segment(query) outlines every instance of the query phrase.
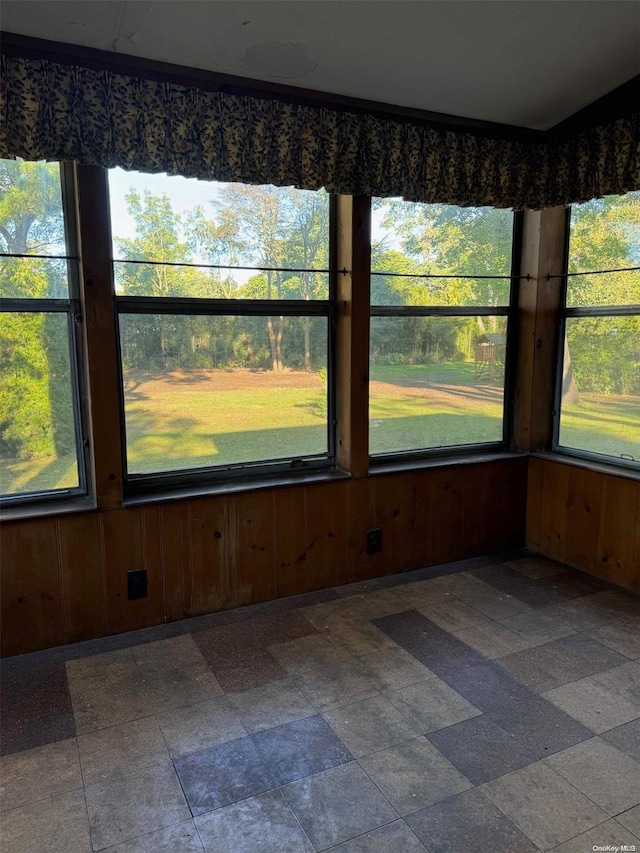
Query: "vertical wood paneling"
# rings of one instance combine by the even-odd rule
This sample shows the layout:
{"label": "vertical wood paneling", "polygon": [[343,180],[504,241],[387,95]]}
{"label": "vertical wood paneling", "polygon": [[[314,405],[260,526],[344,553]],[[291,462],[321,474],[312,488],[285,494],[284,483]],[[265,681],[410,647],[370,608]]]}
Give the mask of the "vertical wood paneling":
{"label": "vertical wood paneling", "polygon": [[164,505],[161,510],[161,534],[164,604],[164,617],[167,622],[190,616],[192,612],[191,591],[191,540],[189,526],[189,504],[185,502]]}
{"label": "vertical wood paneling", "polygon": [[192,589],[191,596],[194,615],[216,611],[224,607],[228,588],[226,555],[228,535],[228,528],[226,500],[223,496],[191,502],[189,532],[191,540],[192,568]]}
{"label": "vertical wood paneling", "polygon": [[147,572],[148,585],[146,603],[146,624],[150,625],[159,624],[165,621],[164,602],[164,584],[161,533],[161,523],[160,508],[156,506],[150,506],[143,509],[144,547],[144,565]]}
{"label": "vertical wood paneling", "polygon": [[286,488],[274,490],[275,582],[275,597],[280,597],[296,594],[305,588],[304,572],[307,557],[306,548],[306,489]]}
{"label": "vertical wood paneling", "polygon": [[543,546],[543,525],[542,521],[544,498],[544,474],[545,466],[542,460],[530,457],[528,464],[526,532],[526,544],[534,550],[541,551]]}
{"label": "vertical wood paneling", "polygon": [[74,642],[104,635],[107,631],[104,580],[104,568],[99,514],[85,514],[61,516],[58,523],[62,585],[64,600],[66,642]]}
{"label": "vertical wood paneling", "polygon": [[380,574],[388,574],[413,568],[417,566],[414,549],[415,505],[415,476],[410,474],[380,476],[373,479],[375,502],[375,511],[376,525],[382,529],[383,550],[379,564]]}
{"label": "vertical wood paneling", "polygon": [[239,493],[228,498],[229,516],[229,533],[227,547],[227,555],[229,570],[228,607],[268,600],[275,597],[273,494],[271,490]]}
{"label": "vertical wood paneling", "polygon": [[348,558],[348,567],[347,580],[355,581],[382,574],[380,568],[381,554],[368,554],[366,548],[366,534],[367,530],[378,527],[375,504],[375,489],[373,479],[355,480],[349,483],[347,502],[348,506],[348,525],[347,536]]}
{"label": "vertical wood paneling", "polygon": [[551,464],[545,465],[544,480],[544,495],[542,519],[542,553],[561,562],[566,559],[566,533],[568,489],[568,479],[566,466]]}
{"label": "vertical wood paneling", "polygon": [[463,501],[464,471],[461,466],[447,468],[435,468],[416,473],[414,552],[417,565],[436,565],[462,558],[464,554],[463,528],[464,508]]}
{"label": "vertical wood paneling", "polygon": [[640,593],[640,482],[614,477],[607,477],[603,482],[603,495],[599,542],[597,556],[593,568],[595,575]]}
{"label": "vertical wood paneling", "polygon": [[324,588],[344,583],[346,578],[347,558],[347,488],[354,484],[346,480],[331,483],[306,486],[306,559],[304,563],[304,590],[299,591],[306,591]]}
{"label": "vertical wood paneling", "polygon": [[4,653],[9,655],[32,651],[61,644],[65,640],[61,594],[56,523],[55,518],[1,526],[1,541],[2,582],[0,586],[2,613]]}
{"label": "vertical wood paneling", "polygon": [[603,477],[599,473],[577,467],[563,466],[568,480],[566,512],[566,540],[565,559],[571,565],[593,571],[596,561],[599,535]]}
{"label": "vertical wood paneling", "polygon": [[102,520],[107,601],[107,621],[109,633],[121,633],[146,626],[146,600],[142,599],[129,601],[127,597],[127,572],[144,568],[143,528],[142,509],[130,509],[103,513]]}

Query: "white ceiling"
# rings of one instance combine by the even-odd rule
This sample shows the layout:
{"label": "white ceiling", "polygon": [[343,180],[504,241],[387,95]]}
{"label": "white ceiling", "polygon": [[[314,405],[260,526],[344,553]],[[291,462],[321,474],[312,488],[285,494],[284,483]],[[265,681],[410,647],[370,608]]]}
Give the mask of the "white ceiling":
{"label": "white ceiling", "polygon": [[449,114],[545,130],[640,73],[640,3],[635,0],[395,0],[261,0],[224,2],[217,0],[1,0],[1,25],[3,30],[226,73]]}

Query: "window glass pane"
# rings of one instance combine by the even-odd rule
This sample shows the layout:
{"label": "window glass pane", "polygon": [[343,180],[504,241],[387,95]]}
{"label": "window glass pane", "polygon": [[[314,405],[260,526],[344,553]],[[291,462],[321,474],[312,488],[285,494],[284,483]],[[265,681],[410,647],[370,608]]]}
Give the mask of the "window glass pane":
{"label": "window glass pane", "polygon": [[327,454],[327,317],[227,317],[158,315],[120,315],[120,330],[124,385],[128,471],[137,474]]}
{"label": "window glass pane", "polygon": [[74,423],[73,397],[66,314],[24,313],[1,313],[0,318],[0,469],[1,491],[4,496],[77,487],[79,482]]}
{"label": "window glass pane", "polygon": [[71,262],[40,257],[19,258],[11,257],[0,257],[0,298],[32,298],[36,299],[49,298],[67,299],[69,295],[67,264]]}
{"label": "window glass pane", "polygon": [[[372,270],[408,274],[425,274],[477,276],[510,275],[513,220],[512,211],[489,208],[464,208],[442,205],[427,205],[390,199],[375,200],[372,221]],[[510,279],[425,279],[377,275],[372,276],[372,305],[423,305],[496,306],[509,305]]]}
{"label": "window glass pane", "polygon": [[609,317],[567,318],[564,354],[562,395],[559,444],[566,447],[640,462],[640,316],[630,317]]}
{"label": "window glass pane", "polygon": [[503,431],[504,368],[506,333],[506,317],[481,317],[437,318],[373,317],[371,323],[371,346],[369,432],[371,454],[375,454],[502,441]]}
{"label": "window glass pane", "polygon": [[[633,192],[625,195],[605,197],[572,207],[569,258],[569,272],[582,272],[640,266],[640,192]],[[591,276],[569,277],[567,288],[567,306],[579,306],[640,304],[640,272],[623,272]]]}
{"label": "window glass pane", "polygon": [[[310,270],[327,268],[329,252],[329,195],[323,191],[311,192],[288,188],[205,182],[173,176],[143,174],[115,169],[110,171],[111,218],[112,222],[116,293],[123,295],[226,298],[328,299],[328,276],[322,273],[302,272],[280,273],[257,269],[263,267]],[[171,264],[230,265],[223,269],[177,266]],[[132,261],[156,262],[135,265]]]}

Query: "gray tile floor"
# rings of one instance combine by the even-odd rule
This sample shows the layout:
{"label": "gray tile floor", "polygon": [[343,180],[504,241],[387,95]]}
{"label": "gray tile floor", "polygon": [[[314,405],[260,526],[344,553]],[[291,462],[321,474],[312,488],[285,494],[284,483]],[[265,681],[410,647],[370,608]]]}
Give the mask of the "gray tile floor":
{"label": "gray tile floor", "polygon": [[101,850],[123,853],[309,853],[326,849],[343,853],[534,853],[584,853],[605,845],[640,849],[640,604],[636,598],[542,558],[512,554],[417,571],[7,660],[2,665],[2,758],[0,762],[0,847],[3,853],[85,853]]}

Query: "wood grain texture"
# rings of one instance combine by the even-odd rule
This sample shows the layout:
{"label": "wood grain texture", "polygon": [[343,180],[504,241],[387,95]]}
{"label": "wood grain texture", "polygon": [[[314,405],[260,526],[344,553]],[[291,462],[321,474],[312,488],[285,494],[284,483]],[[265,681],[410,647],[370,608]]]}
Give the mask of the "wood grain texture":
{"label": "wood grain texture", "polygon": [[61,644],[65,639],[56,522],[54,518],[45,520],[3,525],[1,529],[2,582],[0,594],[2,606],[3,640],[3,653],[9,655],[32,651]]}
{"label": "wood grain texture", "polygon": [[547,556],[612,582],[636,593],[640,592],[640,481],[621,474],[608,473],[549,459],[536,458],[529,461],[529,475],[526,541],[528,546]]}
{"label": "wood grain texture", "polygon": [[[5,654],[15,654],[75,640],[136,629],[201,614],[471,556],[482,549],[493,552],[524,543],[526,458],[511,458],[489,463],[447,466],[279,488],[67,516],[39,521],[7,523],[2,526],[2,617]],[[635,553],[617,546],[617,532],[622,522],[607,514],[603,537],[611,559],[626,564]],[[147,600],[127,600],[127,571],[146,568],[149,583]],[[366,531],[374,526],[382,529],[382,554],[366,554]],[[618,504],[629,498],[621,492]]]}
{"label": "wood grain texture", "polygon": [[104,635],[107,631],[105,591],[105,579],[100,519],[97,513],[60,516],[58,524],[61,581],[64,599],[65,629],[65,642],[75,642]]}

